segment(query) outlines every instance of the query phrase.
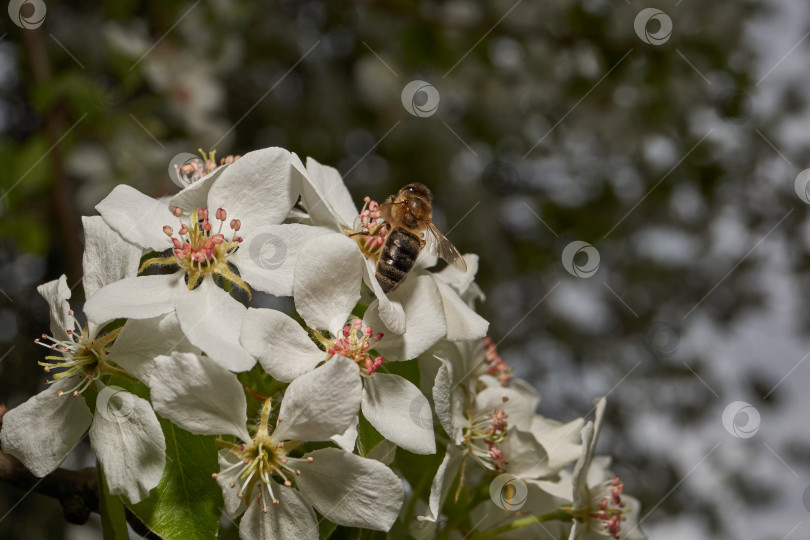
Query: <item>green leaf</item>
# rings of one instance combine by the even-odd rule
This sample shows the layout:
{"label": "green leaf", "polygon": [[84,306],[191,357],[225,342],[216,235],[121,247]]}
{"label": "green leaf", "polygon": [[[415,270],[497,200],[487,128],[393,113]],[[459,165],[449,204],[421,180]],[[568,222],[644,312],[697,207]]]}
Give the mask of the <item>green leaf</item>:
{"label": "green leaf", "polygon": [[213,436],[197,436],[180,429],[167,420],[159,418],[166,439],[167,457],[163,478],[147,499],[129,506],[138,518],[152,530],[166,540],[182,539],[187,540],[216,538],[223,502],[219,486],[210,475],[218,471],[217,450]]}
{"label": "green leaf", "polygon": [[359,413],[357,447],[361,456],[366,457],[370,451],[385,439],[365,418],[362,413]]}
{"label": "green leaf", "polygon": [[320,516],[319,513],[319,520],[318,524],[319,528],[319,540],[329,540],[332,536],[338,526],[330,521]]}
{"label": "green leaf", "polygon": [[418,388],[420,387],[420,372],[417,358],[409,361],[391,362],[384,362],[379,371],[398,375],[406,379],[412,383]]}
{"label": "green leaf", "polygon": [[110,495],[102,469],[100,462],[97,467],[98,477],[99,501],[99,513],[101,517],[103,537],[106,540],[129,540],[129,535],[126,519],[126,512],[124,504],[121,497]]}

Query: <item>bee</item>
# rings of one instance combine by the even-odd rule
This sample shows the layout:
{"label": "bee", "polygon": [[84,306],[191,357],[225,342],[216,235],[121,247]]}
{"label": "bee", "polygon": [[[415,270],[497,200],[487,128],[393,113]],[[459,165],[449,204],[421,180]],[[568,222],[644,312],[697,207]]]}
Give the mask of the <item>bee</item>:
{"label": "bee", "polygon": [[375,276],[385,293],[393,291],[403,282],[414,265],[419,254],[427,243],[421,232],[428,231],[430,238],[429,250],[462,271],[466,271],[466,264],[459,251],[436,227],[432,221],[432,195],[429,189],[421,183],[412,183],[401,188],[396,196],[392,195],[379,207],[383,219],[390,229],[381,251],[376,267]]}

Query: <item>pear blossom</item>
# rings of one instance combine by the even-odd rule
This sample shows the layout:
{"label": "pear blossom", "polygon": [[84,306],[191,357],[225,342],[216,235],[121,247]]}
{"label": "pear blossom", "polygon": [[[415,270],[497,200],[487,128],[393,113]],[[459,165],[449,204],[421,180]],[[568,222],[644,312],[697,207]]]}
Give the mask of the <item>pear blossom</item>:
{"label": "pear blossom", "polygon": [[567,470],[561,471],[559,481],[534,481],[535,486],[569,504],[564,508],[575,517],[569,540],[579,540],[609,537],[619,539],[645,540],[646,536],[637,525],[640,506],[638,500],[623,493],[624,486],[620,478],[609,472],[610,458],[603,456],[595,457],[596,445],[603,421],[606,404],[606,399],[602,398],[596,401],[594,421],[586,424],[581,430],[582,450],[572,473]]}
{"label": "pear blossom", "polygon": [[[252,288],[278,295],[292,295],[292,268],[298,247],[304,240],[322,233],[317,228],[300,225],[280,225],[296,199],[289,151],[277,148],[269,148],[250,153],[191,184],[172,199],[173,207],[147,196],[126,185],[120,185],[96,207],[103,219],[124,239],[147,251],[168,251],[168,255],[148,259],[140,269],[167,265],[178,269],[169,274],[128,277],[104,287],[88,299],[85,310],[91,319],[104,322],[118,318],[142,319],[175,313],[188,340],[226,368],[236,371],[251,369],[255,361],[239,344],[239,328],[247,309],[221,287],[239,289],[249,296]],[[284,260],[274,265],[264,264],[257,252],[270,236],[284,242]]]}
{"label": "pear blossom", "polygon": [[272,398],[264,399],[258,423],[248,428],[247,405],[242,387],[236,377],[206,357],[185,353],[173,353],[158,359],[152,386],[152,400],[157,411],[188,431],[200,434],[232,436],[236,441],[218,439],[224,450],[219,454],[220,472],[212,474],[223,491],[226,512],[233,517],[243,514],[239,526],[241,538],[318,539],[318,524],[313,508],[334,523],[383,531],[390,529],[397,517],[404,495],[402,483],[390,469],[379,461],[358,456],[337,448],[324,448],[302,454],[295,449],[303,441],[327,441],[345,431],[352,423],[360,404],[360,383],[355,362],[338,356],[321,368],[300,376],[287,387],[276,414]]}
{"label": "pear blossom", "polygon": [[[433,385],[433,396],[437,416],[451,440],[443,460],[433,480],[428,507],[418,520],[436,522],[447,493],[448,487],[460,471],[464,479],[467,461],[477,462],[481,469],[501,473],[507,473],[523,481],[553,477],[566,465],[576,459],[580,447],[570,443],[571,432],[576,433],[574,421],[565,430],[533,413],[540,399],[538,394],[525,382],[512,376],[511,370],[497,353],[496,346],[488,339],[473,343],[442,342],[425,354],[441,361]],[[548,500],[548,496],[536,497],[535,503]]]}
{"label": "pear blossom", "polygon": [[[408,331],[403,335],[376,331],[384,327],[379,316],[381,303],[374,301],[367,309],[363,320],[355,318],[346,324],[360,295],[360,282],[350,279],[343,280],[338,269],[336,278],[325,285],[315,278],[319,270],[297,272],[295,290],[307,292],[294,295],[297,310],[311,330],[310,334],[287,315],[271,309],[249,309],[242,326],[241,343],[275,379],[289,382],[309,371],[322,369],[319,364],[329,365],[333,358],[342,356],[353,360],[357,365],[355,376],[362,389],[361,409],[366,419],[388,440],[405,449],[418,454],[435,454],[435,440],[431,418],[424,419],[413,413],[429,407],[428,400],[414,384],[401,376],[384,372],[385,362],[402,361],[414,358],[438,341],[446,332],[443,318],[432,319],[420,313],[419,308],[435,306],[440,302],[433,280],[425,276],[410,280],[400,287],[407,318]],[[346,238],[324,236],[311,242],[301,250],[302,255],[310,249],[319,249],[326,256],[340,249],[339,243],[352,242]],[[354,447],[354,438],[350,432],[342,444],[347,450]],[[355,264],[343,259],[337,266]],[[351,400],[358,397],[346,395],[344,399]],[[428,309],[426,314],[437,313]],[[320,345],[313,342],[311,334]]]}
{"label": "pear blossom", "polygon": [[[302,175],[302,200],[311,223],[332,228],[333,236],[346,236],[353,241],[334,243],[341,248],[330,253],[330,260],[352,261],[352,265],[344,265],[345,279],[362,280],[375,295],[379,305],[380,318],[386,328],[398,334],[405,334],[407,316],[403,309],[404,296],[398,289],[387,295],[383,291],[375,276],[376,264],[385,243],[388,227],[383,221],[378,203],[366,196],[362,210],[358,211],[338,171],[308,158],[305,168],[294,155],[293,163]],[[435,318],[440,316],[446,319],[447,339],[460,340],[482,338],[485,334],[489,324],[473,311],[452,287],[450,281],[458,278],[449,270],[443,278],[436,278],[436,288],[441,302],[435,306],[436,313],[429,315]],[[437,258],[426,250],[422,250],[408,280],[423,273],[433,276],[426,268],[435,265]],[[322,254],[318,249],[303,249],[299,257],[300,263],[295,269],[319,268]],[[419,310],[425,314],[429,308],[425,306]],[[330,267],[330,277],[336,275]]]}
{"label": "pear blossom", "polygon": [[[129,376],[125,370],[147,377],[151,370],[148,364],[153,358],[171,350],[194,350],[181,334],[178,321],[171,315],[139,321],[129,321],[123,326],[105,333],[101,327],[91,321],[82,326],[69,306],[70,291],[64,276],[40,286],[38,290],[51,306],[51,336],[44,335],[35,341],[55,353],[39,363],[51,378],[46,380],[49,388],[6,413],[0,435],[3,451],[15,456],[35,475],[43,476],[55,470],[88,430],[92,447],[104,469],[110,492],[126,496],[133,503],[142,500],[160,480],[165,462],[165,444],[162,430],[149,402],[138,396],[102,382],[107,376]],[[90,388],[97,393],[94,415],[85,401],[84,395]]]}

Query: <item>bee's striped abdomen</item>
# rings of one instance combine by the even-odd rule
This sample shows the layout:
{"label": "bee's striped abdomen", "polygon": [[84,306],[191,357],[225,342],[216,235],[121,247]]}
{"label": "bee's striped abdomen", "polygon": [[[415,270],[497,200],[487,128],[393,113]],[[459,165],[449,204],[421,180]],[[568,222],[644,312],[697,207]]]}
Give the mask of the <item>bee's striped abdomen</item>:
{"label": "bee's striped abdomen", "polygon": [[375,276],[385,293],[392,291],[405,279],[409,271],[413,268],[416,259],[421,249],[421,237],[401,227],[392,230],[389,234],[384,245],[377,264]]}

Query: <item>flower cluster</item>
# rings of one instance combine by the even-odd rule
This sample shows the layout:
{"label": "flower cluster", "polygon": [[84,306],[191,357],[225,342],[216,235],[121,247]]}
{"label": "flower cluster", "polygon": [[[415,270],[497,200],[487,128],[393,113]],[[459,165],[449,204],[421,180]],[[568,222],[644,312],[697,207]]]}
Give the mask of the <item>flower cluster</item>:
{"label": "flower cluster", "polygon": [[[604,400],[597,401],[595,422],[578,419],[564,425],[535,413],[540,395],[514,373],[487,335],[488,324],[474,309],[483,296],[475,281],[478,257],[465,254],[466,271],[451,265],[437,271],[437,257],[421,247],[415,264],[396,289],[386,295],[374,273],[395,225],[385,221],[384,206],[367,197],[359,211],[337,171],[279,148],[267,148],[215,164],[213,153],[199,163],[176,168],[184,188],[171,197],[155,199],[121,184],[96,206],[100,215],[83,219],[85,238],[83,315],[68,306],[71,293],[65,275],[38,288],[50,307],[51,333],[35,340],[49,350],[40,364],[48,375],[48,389],[4,415],[1,446],[40,477],[54,470],[87,432],[110,494],[123,496],[128,506],[147,499],[168,505],[158,484],[168,480],[166,425],[218,446],[209,457],[219,462],[219,469],[204,471],[206,481],[220,488],[226,514],[238,522],[241,538],[320,538],[323,519],[340,526],[389,531],[397,521],[415,537],[431,538],[461,495],[506,474],[527,490],[532,515],[554,513],[574,539],[593,534],[639,539],[637,501],[624,495],[622,482],[608,473],[606,459],[593,456],[604,411]],[[503,522],[503,512],[518,510],[513,485],[505,507],[498,497],[471,499],[465,512],[491,516],[479,531]],[[267,308],[266,296],[291,297],[295,314]],[[412,483],[415,474],[433,482],[428,496]]]}

